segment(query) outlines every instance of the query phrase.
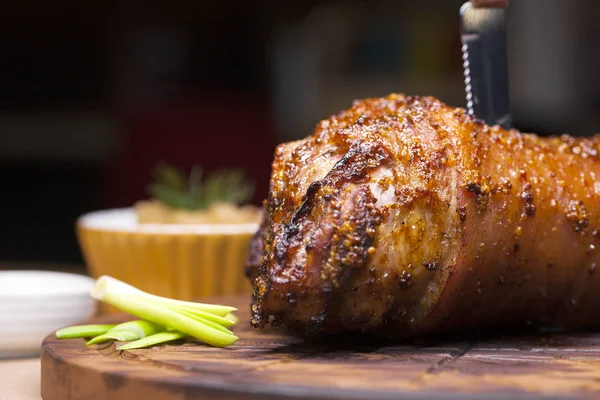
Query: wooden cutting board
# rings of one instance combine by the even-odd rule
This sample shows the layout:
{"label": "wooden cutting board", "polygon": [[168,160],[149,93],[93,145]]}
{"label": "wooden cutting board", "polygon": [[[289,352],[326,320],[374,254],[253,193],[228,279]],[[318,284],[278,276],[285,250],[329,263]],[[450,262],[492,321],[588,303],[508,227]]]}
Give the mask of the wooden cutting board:
{"label": "wooden cutting board", "polygon": [[[415,399],[524,398],[600,398],[600,334],[587,333],[567,334],[507,335],[474,339],[432,339],[400,344],[385,343],[346,338],[339,338],[312,344],[279,330],[259,331],[248,327],[248,297],[206,300],[238,307],[241,322],[235,332],[241,339],[234,345],[224,349],[213,348],[197,343],[178,343],[150,349],[117,352],[112,344],[89,349],[81,339],[57,340],[51,335],[43,341],[41,393],[44,400],[172,400],[219,399],[389,399],[404,398]],[[112,317],[112,322],[120,322],[127,316]]]}

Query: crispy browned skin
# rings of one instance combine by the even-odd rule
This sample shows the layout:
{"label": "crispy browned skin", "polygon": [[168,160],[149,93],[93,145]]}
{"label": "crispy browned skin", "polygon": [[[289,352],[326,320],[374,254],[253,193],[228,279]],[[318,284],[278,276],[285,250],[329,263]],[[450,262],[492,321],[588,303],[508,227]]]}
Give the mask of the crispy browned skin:
{"label": "crispy browned skin", "polygon": [[595,270],[600,264],[600,163],[598,156],[600,137],[576,139],[568,136],[545,138],[485,125],[458,109],[451,108],[432,97],[393,96],[358,101],[348,110],[319,123],[312,137],[278,146],[272,166],[271,188],[263,227],[253,240],[253,255],[246,269],[255,284],[252,325],[260,327],[277,322],[305,334],[362,330],[398,338],[428,332],[504,324],[542,324],[575,327],[600,325],[600,276]]}

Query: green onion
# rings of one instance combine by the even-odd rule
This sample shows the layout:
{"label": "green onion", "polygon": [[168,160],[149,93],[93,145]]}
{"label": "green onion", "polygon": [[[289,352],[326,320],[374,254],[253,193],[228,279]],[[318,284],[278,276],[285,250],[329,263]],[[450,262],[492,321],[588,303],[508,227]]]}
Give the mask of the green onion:
{"label": "green onion", "polygon": [[119,332],[107,333],[97,336],[85,343],[87,346],[95,344],[104,343],[104,342],[114,340],[122,342],[125,341],[131,341],[139,339],[140,337],[134,333],[129,331],[123,331]]}
{"label": "green onion", "polygon": [[104,334],[95,337],[85,344],[89,345],[101,343],[111,340],[124,341],[129,341],[136,340],[164,331],[166,327],[149,321],[139,320],[127,322],[117,325]]}
{"label": "green onion", "polygon": [[68,327],[60,329],[55,333],[57,339],[83,338],[92,337],[104,334],[110,330],[111,328],[115,327],[115,324],[101,324],[99,325],[81,325]]}
{"label": "green onion", "polygon": [[153,346],[159,344],[183,338],[187,336],[186,334],[181,332],[175,331],[169,331],[167,332],[160,332],[140,339],[121,346],[117,347],[117,350],[129,350],[136,349]]}
{"label": "green onion", "polygon": [[105,275],[98,278],[91,291],[91,294],[95,299],[103,301],[103,292],[108,290],[113,294],[117,294],[120,296],[127,296],[130,294],[137,294],[142,296],[146,301],[161,305],[171,309],[176,308],[184,308],[206,312],[219,316],[224,317],[230,313],[237,310],[236,308],[227,306],[207,304],[185,301],[177,300],[149,294],[126,283],[109,276]]}
{"label": "green onion", "polygon": [[[170,299],[149,294],[111,277],[103,276],[96,281],[91,291],[91,297],[116,307],[139,318],[159,324],[164,325],[193,337],[213,346],[222,347],[232,344],[239,338],[225,328],[223,324],[231,325],[231,321],[224,317],[237,309],[231,307],[189,302]],[[214,314],[207,317],[206,313]]]}
{"label": "green onion", "polygon": [[206,324],[206,325],[219,330],[224,333],[233,334],[230,330],[225,327],[214,322],[194,314],[187,311],[182,310],[180,313],[201,323]]}
{"label": "green onion", "polygon": [[233,326],[236,323],[227,318],[212,314],[207,312],[196,310],[186,307],[182,308],[177,308],[176,311],[187,314],[191,316],[196,316],[204,320],[210,321],[222,326],[227,327]]}
{"label": "green onion", "polygon": [[101,276],[95,283],[90,292],[93,298],[116,307],[141,319],[118,324],[92,325],[83,325],[64,328],[56,332],[57,339],[92,337],[86,344],[91,345],[111,340],[131,342],[116,348],[119,350],[136,349],[191,336],[213,346],[222,347],[232,344],[239,339],[228,328],[238,323],[238,319],[233,313],[236,309],[232,307],[176,300],[150,294],[109,276]]}
{"label": "green onion", "polygon": [[239,320],[239,319],[234,313],[230,313],[223,317],[229,320],[235,325]]}

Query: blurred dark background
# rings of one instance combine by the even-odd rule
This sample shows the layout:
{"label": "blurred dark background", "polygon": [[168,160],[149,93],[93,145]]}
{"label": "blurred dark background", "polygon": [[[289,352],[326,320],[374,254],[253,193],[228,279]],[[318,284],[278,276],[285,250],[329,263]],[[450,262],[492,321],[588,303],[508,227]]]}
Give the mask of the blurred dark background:
{"label": "blurred dark background", "polygon": [[[12,262],[82,263],[73,230],[76,217],[88,211],[112,207],[125,207],[146,196],[145,189],[153,164],[162,160],[188,169],[195,162],[210,170],[220,166],[244,168],[257,183],[256,203],[266,196],[272,152],[277,143],[309,135],[317,121],[350,105],[353,99],[397,92],[435,96],[452,105],[464,106],[464,94],[457,12],[463,1],[447,0],[411,1],[249,1],[229,2],[213,0],[173,1],[25,1],[5,3],[0,18],[0,184],[0,261]],[[511,106],[516,127],[544,134],[567,132],[589,135],[600,127],[599,29],[600,2],[592,0],[511,0],[508,16]]]}

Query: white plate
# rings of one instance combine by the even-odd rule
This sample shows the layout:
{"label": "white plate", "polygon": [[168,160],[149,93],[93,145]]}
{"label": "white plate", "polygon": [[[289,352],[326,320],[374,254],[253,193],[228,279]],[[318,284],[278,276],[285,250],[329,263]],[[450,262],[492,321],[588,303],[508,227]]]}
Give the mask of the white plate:
{"label": "white plate", "polygon": [[49,334],[62,327],[83,322],[94,315],[96,302],[90,297],[89,292],[94,282],[92,278],[82,275],[59,272],[41,271],[0,271],[0,358],[24,357],[38,355],[42,340]]}

